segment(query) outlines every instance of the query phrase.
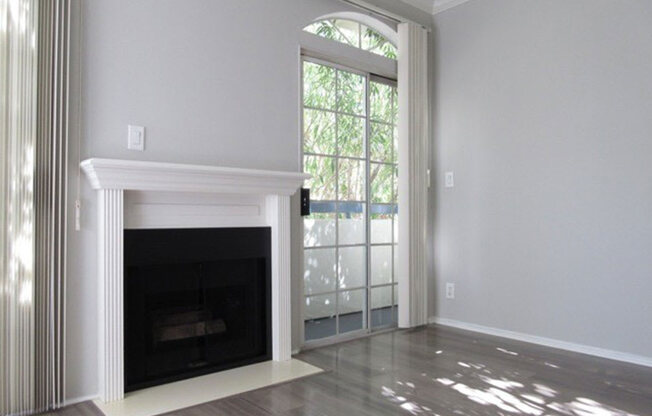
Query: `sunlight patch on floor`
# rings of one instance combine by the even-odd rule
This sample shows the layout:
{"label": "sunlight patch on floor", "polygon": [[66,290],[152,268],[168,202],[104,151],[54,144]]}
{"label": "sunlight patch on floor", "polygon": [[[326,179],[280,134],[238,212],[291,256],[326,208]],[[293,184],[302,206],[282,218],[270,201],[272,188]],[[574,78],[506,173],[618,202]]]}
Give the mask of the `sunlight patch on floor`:
{"label": "sunlight patch on floor", "polygon": [[499,347],[497,347],[496,350],[511,355],[516,356],[520,355],[516,352],[512,351]]}
{"label": "sunlight patch on floor", "polygon": [[[480,405],[498,408],[498,414],[504,414],[542,416],[549,415],[551,411],[568,416],[638,416],[585,397],[577,397],[569,401],[561,400],[562,393],[547,385],[540,383],[526,383],[520,379],[515,380],[510,378],[519,376],[519,371],[503,371],[501,375],[488,376],[487,374],[497,373],[483,364],[470,362],[458,361],[457,365],[469,370],[462,370],[464,374],[457,372],[452,376],[428,377],[427,373],[420,373],[427,383],[433,382],[438,386],[452,390],[464,396],[469,400]],[[429,408],[409,399],[412,395],[411,390],[416,388],[415,384],[409,381],[396,380],[396,390],[386,386],[382,386],[382,395],[390,401],[396,404],[402,409],[413,415],[427,414],[436,415]],[[500,348],[496,349],[509,355],[518,355],[518,353]],[[546,367],[558,369],[560,366],[545,362]]]}

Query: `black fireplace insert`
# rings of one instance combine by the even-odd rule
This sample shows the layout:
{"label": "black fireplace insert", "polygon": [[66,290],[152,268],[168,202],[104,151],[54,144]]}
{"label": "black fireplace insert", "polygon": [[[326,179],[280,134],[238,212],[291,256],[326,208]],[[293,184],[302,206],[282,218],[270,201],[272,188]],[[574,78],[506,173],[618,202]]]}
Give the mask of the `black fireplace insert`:
{"label": "black fireplace insert", "polygon": [[125,286],[125,392],[271,359],[271,231],[269,227],[246,228],[169,229],[125,230],[124,238]]}

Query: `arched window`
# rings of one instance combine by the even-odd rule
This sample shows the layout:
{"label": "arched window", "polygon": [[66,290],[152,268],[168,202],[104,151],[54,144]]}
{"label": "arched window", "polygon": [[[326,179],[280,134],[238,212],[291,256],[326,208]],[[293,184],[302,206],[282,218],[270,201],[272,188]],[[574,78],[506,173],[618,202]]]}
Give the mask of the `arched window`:
{"label": "arched window", "polygon": [[315,22],[305,27],[305,31],[316,35],[342,43],[392,59],[397,59],[397,48],[388,39],[378,32],[358,22],[351,20],[333,18],[335,19],[326,19]]}

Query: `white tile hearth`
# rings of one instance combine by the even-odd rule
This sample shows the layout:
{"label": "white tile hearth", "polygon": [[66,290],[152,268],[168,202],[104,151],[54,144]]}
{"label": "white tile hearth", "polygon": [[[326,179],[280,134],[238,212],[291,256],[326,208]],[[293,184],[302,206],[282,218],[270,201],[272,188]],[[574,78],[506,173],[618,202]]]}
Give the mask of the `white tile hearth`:
{"label": "white tile hearth", "polygon": [[269,361],[224,371],[132,392],[125,395],[124,399],[107,403],[98,400],[94,402],[106,416],[152,416],[184,408],[273,385],[322,372],[322,369],[296,359],[285,361]]}

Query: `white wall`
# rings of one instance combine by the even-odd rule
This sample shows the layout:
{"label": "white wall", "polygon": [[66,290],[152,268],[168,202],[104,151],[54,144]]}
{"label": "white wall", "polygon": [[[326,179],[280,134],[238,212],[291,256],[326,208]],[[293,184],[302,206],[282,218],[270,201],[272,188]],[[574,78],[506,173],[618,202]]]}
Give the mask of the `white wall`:
{"label": "white wall", "polygon": [[[430,303],[431,315],[628,353],[652,358],[652,162],[652,2],[645,0],[474,0],[435,16],[436,59],[434,97],[435,154],[437,174],[433,208],[435,217],[436,277]],[[443,188],[443,171],[455,171],[455,189]],[[444,283],[456,283],[456,300],[445,300]]]}
{"label": "white wall", "polygon": [[[74,38],[83,41],[81,158],[100,157],[164,161],[294,171],[299,168],[299,35],[302,27],[316,17],[347,8],[335,0],[90,0],[83,2],[83,34],[74,33]],[[74,399],[96,395],[97,389],[97,335],[96,234],[95,195],[81,179],[82,230],[76,233],[71,227],[77,177],[77,129],[75,124],[71,152],[69,265],[67,298],[67,398]],[[146,129],[146,152],[133,152],[126,149],[127,124],[145,125]],[[431,19],[413,8],[388,0],[374,0],[392,10],[429,24]],[[79,116],[74,102],[74,121]],[[77,68],[76,55],[72,67]]]}

